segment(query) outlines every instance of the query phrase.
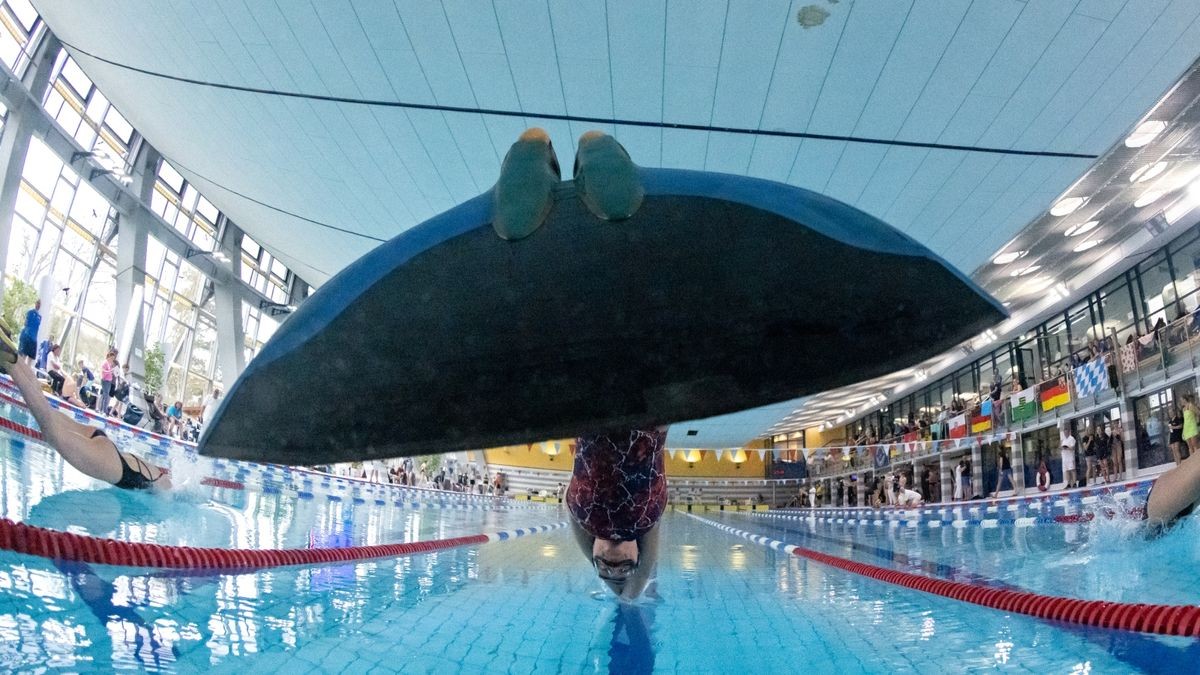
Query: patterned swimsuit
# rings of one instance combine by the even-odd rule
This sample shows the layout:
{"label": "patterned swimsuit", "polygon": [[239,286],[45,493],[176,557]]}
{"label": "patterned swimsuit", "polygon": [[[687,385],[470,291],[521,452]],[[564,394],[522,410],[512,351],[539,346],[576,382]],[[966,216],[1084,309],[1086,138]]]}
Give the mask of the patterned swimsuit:
{"label": "patterned swimsuit", "polygon": [[655,525],[666,508],[667,494],[663,455],[667,432],[650,429],[630,431],[624,434],[605,434],[578,438],[572,479],[565,500],[573,517],[592,537],[616,541],[636,541]]}

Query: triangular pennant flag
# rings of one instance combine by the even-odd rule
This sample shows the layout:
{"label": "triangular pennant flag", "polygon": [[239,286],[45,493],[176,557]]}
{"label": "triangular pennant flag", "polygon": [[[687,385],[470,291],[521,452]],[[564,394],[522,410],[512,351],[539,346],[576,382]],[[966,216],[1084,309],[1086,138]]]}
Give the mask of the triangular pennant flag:
{"label": "triangular pennant flag", "polygon": [[760,461],[765,461],[765,456],[767,451],[764,449],[760,449],[757,451]]}
{"label": "triangular pennant flag", "polygon": [[714,449],[716,461],[720,462],[724,454],[725,450],[723,449]]}
{"label": "triangular pennant flag", "polygon": [[697,450],[699,457],[700,461],[703,461],[706,453],[706,450]]}
{"label": "triangular pennant flag", "polygon": [[668,448],[668,454],[670,458],[670,459],[674,459],[678,451],[678,449],[674,448]]}

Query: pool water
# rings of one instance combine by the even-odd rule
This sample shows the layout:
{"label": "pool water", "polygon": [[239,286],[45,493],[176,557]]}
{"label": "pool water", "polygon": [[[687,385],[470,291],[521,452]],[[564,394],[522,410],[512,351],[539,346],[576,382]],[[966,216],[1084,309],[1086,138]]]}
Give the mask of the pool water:
{"label": "pool water", "polygon": [[[621,605],[602,587],[567,529],[428,554],[347,564],[277,568],[242,574],[195,573],[58,562],[0,551],[0,669],[96,671],[139,669],[173,672],[539,672],[839,672],[962,672],[992,670],[1062,673],[1196,670],[1197,641],[1074,627],[978,607],[860,577],[732,536],[708,523],[719,523],[862,562],[956,580],[1081,598],[1180,604],[1200,601],[1193,578],[1200,556],[1197,523],[1188,520],[1165,537],[1147,543],[1134,522],[1099,518],[1084,524],[940,528],[835,523],[743,513],[668,514],[662,520],[662,550],[657,579],[647,597],[635,605]],[[391,498],[341,498],[321,489],[265,491],[250,480],[241,491],[192,483],[168,497],[115,490],[79,475],[38,442],[6,433],[0,435],[0,515],[34,525],[124,540],[239,548],[324,547],[426,540],[554,523],[567,518],[560,508],[529,508],[510,502],[466,508],[431,491],[405,497],[420,508],[399,508]],[[156,452],[129,439],[136,452]],[[0,410],[15,419],[20,410]]]}

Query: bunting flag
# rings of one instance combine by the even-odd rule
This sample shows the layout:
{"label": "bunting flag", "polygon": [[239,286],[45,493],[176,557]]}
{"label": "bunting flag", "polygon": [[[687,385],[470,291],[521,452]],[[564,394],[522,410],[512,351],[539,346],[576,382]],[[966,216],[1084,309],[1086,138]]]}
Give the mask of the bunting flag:
{"label": "bunting flag", "polygon": [[902,440],[909,443],[920,440],[920,435],[919,431],[912,431],[902,436]]}
{"label": "bunting flag", "polygon": [[714,449],[716,461],[720,462],[724,454],[725,450],[723,449]]}
{"label": "bunting flag", "polygon": [[1076,393],[1081,397],[1092,396],[1110,387],[1106,364],[1102,358],[1098,358],[1074,369],[1074,374]]}
{"label": "bunting flag", "polygon": [[971,434],[977,434],[991,429],[991,416],[990,414],[974,416],[971,421]]}
{"label": "bunting flag", "polygon": [[953,439],[960,439],[966,437],[968,433],[968,429],[966,415],[962,414],[950,419],[949,422],[949,437]]}
{"label": "bunting flag", "polygon": [[1039,396],[1043,412],[1048,412],[1054,409],[1070,402],[1071,398],[1067,383],[1066,376],[1061,376],[1044,382],[1039,385]]}
{"label": "bunting flag", "polygon": [[767,451],[764,449],[759,449],[757,452],[760,462],[765,460],[765,456]]}
{"label": "bunting flag", "polygon": [[668,451],[669,458],[673,460],[677,454],[678,450],[677,448],[668,448],[667,453]]}
{"label": "bunting flag", "polygon": [[991,398],[986,398],[981,404],[980,415],[991,415],[993,412],[993,402]]}
{"label": "bunting flag", "polygon": [[1036,415],[1037,397],[1036,387],[1030,387],[1015,394],[1010,397],[1010,417],[1013,422],[1017,422],[1032,418]]}
{"label": "bunting flag", "polygon": [[1122,346],[1120,350],[1120,359],[1122,372],[1132,372],[1137,370],[1137,360],[1136,344],[1131,342]]}

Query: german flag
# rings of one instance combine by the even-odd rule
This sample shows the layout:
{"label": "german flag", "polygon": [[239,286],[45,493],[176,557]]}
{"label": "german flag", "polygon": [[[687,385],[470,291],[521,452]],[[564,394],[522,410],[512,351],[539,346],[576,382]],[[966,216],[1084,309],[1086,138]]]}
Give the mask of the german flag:
{"label": "german flag", "polygon": [[1045,382],[1039,385],[1039,398],[1043,412],[1047,412],[1070,402],[1071,398],[1066,379],[1064,376],[1059,377]]}
{"label": "german flag", "polygon": [[977,416],[971,418],[971,434],[977,434],[990,430],[992,426],[990,414]]}

